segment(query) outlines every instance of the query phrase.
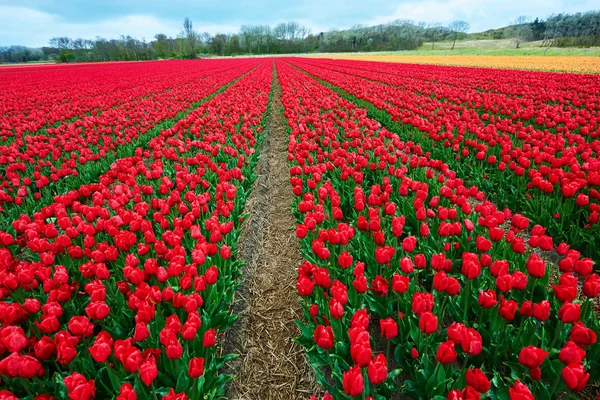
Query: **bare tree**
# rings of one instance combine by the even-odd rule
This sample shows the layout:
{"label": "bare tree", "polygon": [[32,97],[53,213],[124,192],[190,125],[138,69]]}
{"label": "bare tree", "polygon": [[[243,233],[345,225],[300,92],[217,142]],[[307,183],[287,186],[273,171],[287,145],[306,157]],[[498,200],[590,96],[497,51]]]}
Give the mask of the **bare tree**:
{"label": "bare tree", "polygon": [[281,41],[286,40],[287,40],[287,24],[285,23],[280,23],[273,28],[272,31],[274,38]]}
{"label": "bare tree", "polygon": [[454,50],[455,44],[458,37],[463,35],[467,33],[470,29],[470,25],[468,22],[461,20],[457,20],[452,22],[448,25],[448,29],[453,33],[453,41],[452,50]]}
{"label": "bare tree", "polygon": [[513,39],[516,45],[517,50],[520,46],[521,42],[529,40],[532,36],[532,31],[530,22],[528,17],[524,16],[520,16],[513,22],[514,28],[514,35]]}
{"label": "bare tree", "polygon": [[435,42],[437,37],[441,36],[442,31],[442,27],[440,23],[433,23],[428,25],[425,32],[426,32],[426,36],[432,41],[432,51],[434,48]]}
{"label": "bare tree", "polygon": [[73,41],[68,37],[55,37],[50,39],[49,44],[53,47],[55,47],[61,50],[68,50],[72,49],[72,45]]}
{"label": "bare tree", "polygon": [[195,58],[196,46],[198,39],[198,34],[194,31],[192,22],[187,16],[184,20],[184,30],[183,35],[185,39],[187,47],[189,58]]}
{"label": "bare tree", "polygon": [[163,59],[168,57],[169,53],[168,37],[165,34],[159,33],[154,36],[155,42],[154,40],[154,45],[158,57]]}
{"label": "bare tree", "polygon": [[204,32],[199,35],[199,40],[204,43],[208,43],[211,41],[211,37],[209,33],[208,32]]}
{"label": "bare tree", "polygon": [[240,41],[241,47],[248,50],[248,54],[252,54],[253,48],[255,48],[255,44],[257,40],[256,37],[256,31],[253,26],[247,25],[242,25],[240,29]]}
{"label": "bare tree", "polygon": [[259,38],[259,42],[260,44],[264,44],[266,47],[266,52],[269,53],[269,46],[272,35],[271,27],[268,25],[261,25],[257,27],[257,33]]}
{"label": "bare tree", "polygon": [[215,54],[223,56],[224,55],[225,47],[227,42],[227,38],[226,35],[222,34],[216,34],[212,39],[210,43],[210,45]]}

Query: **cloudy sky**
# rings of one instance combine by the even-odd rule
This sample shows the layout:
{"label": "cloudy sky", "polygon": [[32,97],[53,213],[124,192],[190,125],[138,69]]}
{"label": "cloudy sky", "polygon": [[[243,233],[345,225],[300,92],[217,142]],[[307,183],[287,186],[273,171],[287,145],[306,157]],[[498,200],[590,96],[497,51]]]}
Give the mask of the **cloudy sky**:
{"label": "cloudy sky", "polygon": [[198,31],[230,33],[237,31],[242,24],[274,24],[290,20],[295,20],[311,28],[314,33],[333,28],[343,29],[357,24],[372,25],[387,22],[398,18],[446,24],[452,20],[461,19],[469,21],[473,32],[504,26],[520,15],[545,17],[553,13],[587,11],[600,7],[597,0],[400,0],[393,1],[377,0],[305,0],[301,2],[274,0],[172,0],[168,1],[136,0],[0,0],[0,45],[16,44],[36,47],[47,45],[50,38],[56,36],[91,38],[98,36],[110,38],[127,35],[150,40],[158,32],[173,36],[180,32],[184,17],[190,17]]}

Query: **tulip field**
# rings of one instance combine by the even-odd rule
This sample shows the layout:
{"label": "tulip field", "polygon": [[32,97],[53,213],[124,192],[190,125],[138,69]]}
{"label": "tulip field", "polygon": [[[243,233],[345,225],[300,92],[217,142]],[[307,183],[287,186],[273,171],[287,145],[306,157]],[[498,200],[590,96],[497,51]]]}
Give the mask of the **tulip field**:
{"label": "tulip field", "polygon": [[292,283],[272,277],[273,284],[288,285],[297,303],[299,319],[279,322],[298,325],[296,336],[284,340],[303,354],[319,387],[277,397],[327,400],[442,399],[597,399],[600,392],[600,302],[600,78],[596,75],[287,57],[36,66],[0,70],[0,400],[97,399],[224,399],[237,373],[228,366],[238,355],[228,349],[228,331],[237,329],[236,292],[262,271],[247,272],[237,250],[248,229],[246,217],[262,210],[249,208],[263,159],[273,148],[263,143],[276,133],[271,121],[275,112],[283,113],[288,166],[284,171],[293,202],[282,205],[296,222],[287,230],[303,262],[279,267],[296,271]]}
{"label": "tulip field", "polygon": [[[421,55],[409,55],[402,52],[392,54],[354,53],[338,54],[326,53],[326,57],[337,59],[387,62],[394,63],[427,64],[455,66],[461,66],[514,69],[546,71],[590,73],[600,73],[600,57],[582,55],[577,57],[556,55],[528,55],[524,56],[506,55],[488,55],[482,54],[462,55],[452,55],[452,51],[443,51],[439,52],[425,52]],[[324,54],[315,56],[321,58]]]}

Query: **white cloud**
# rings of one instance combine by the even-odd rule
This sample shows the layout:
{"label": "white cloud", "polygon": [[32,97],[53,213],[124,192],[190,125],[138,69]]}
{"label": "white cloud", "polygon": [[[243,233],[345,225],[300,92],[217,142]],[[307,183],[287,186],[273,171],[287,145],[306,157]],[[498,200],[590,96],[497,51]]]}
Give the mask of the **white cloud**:
{"label": "white cloud", "polygon": [[[316,34],[333,28],[344,29],[356,24],[373,25],[385,23],[397,19],[406,19],[447,24],[453,20],[461,19],[470,22],[472,32],[505,26],[520,15],[545,18],[551,13],[584,11],[598,8],[597,0],[397,0],[305,0],[301,3],[284,4],[273,0],[230,0],[226,11],[223,3],[218,0],[203,0],[188,8],[182,8],[183,0],[168,8],[158,6],[157,2],[121,0],[127,6],[121,11],[111,10],[111,1],[107,1],[106,17],[90,16],[91,11],[81,1],[61,0],[67,3],[75,3],[69,17],[56,11],[41,12],[34,4],[38,3],[51,4],[48,0],[0,0],[0,45],[20,44],[35,47],[48,45],[49,38],[60,36],[92,39],[98,36],[116,39],[120,34],[151,40],[157,32],[175,36],[182,30],[183,12],[189,12],[198,31],[213,33],[237,33],[241,24],[274,24],[278,22],[295,20],[308,27]],[[19,2],[26,5],[14,5]]]}
{"label": "white cloud", "polygon": [[398,19],[405,19],[417,21],[435,22],[439,22],[443,23],[455,20],[456,10],[454,3],[462,0],[455,0],[447,2],[442,2],[435,0],[428,0],[421,2],[415,2],[405,3],[398,5],[394,13],[390,15],[377,17],[370,22],[369,25],[374,25],[383,24]]}
{"label": "white cloud", "polygon": [[[6,6],[0,5],[0,13],[3,17],[3,24],[0,34],[0,45],[6,45],[17,44],[35,47],[47,46],[50,38],[58,36],[68,36],[74,38],[83,38],[92,39],[98,36],[106,38],[117,38],[121,35],[129,35],[140,39],[144,38],[149,41],[158,33],[164,33],[170,36],[176,36],[182,29],[182,21],[174,21],[167,19],[160,19],[152,15],[128,15],[87,23],[82,22],[78,23],[68,22],[58,15],[38,11],[30,8],[17,6]],[[225,33],[238,31],[240,26],[223,24],[200,24],[196,23],[195,26],[199,31],[213,34],[218,32]]]}
{"label": "white cloud", "polygon": [[398,19],[410,19],[416,21],[422,21],[430,23],[437,22],[446,24],[454,20],[461,19],[470,22],[472,32],[480,31],[505,26],[521,15],[545,18],[551,13],[584,11],[593,9],[598,7],[595,1],[587,0],[580,1],[576,4],[568,0],[505,0],[501,1],[493,0],[426,0],[421,2],[413,0],[399,4],[393,14],[377,17],[368,22],[369,25],[383,24]]}

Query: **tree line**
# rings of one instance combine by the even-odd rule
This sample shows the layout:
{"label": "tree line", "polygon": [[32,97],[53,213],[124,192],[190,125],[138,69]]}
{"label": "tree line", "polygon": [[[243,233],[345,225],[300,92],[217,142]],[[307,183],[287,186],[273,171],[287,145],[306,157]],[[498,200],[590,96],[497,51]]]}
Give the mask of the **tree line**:
{"label": "tree line", "polygon": [[524,16],[520,16],[510,25],[501,29],[488,31],[492,33],[491,38],[497,39],[508,38],[513,39],[516,44],[516,48],[519,48],[520,43],[527,41],[542,41],[541,47],[588,47],[600,45],[600,11],[588,11],[590,12],[570,14],[564,13],[551,15],[545,20],[538,18],[532,20]]}
{"label": "tree line", "polygon": [[[433,49],[437,41],[451,41],[453,50],[456,41],[467,38],[470,27],[467,21],[455,21],[445,26],[441,24],[429,24],[402,19],[375,26],[356,25],[348,29],[314,33],[308,28],[295,21],[281,23],[272,27],[268,25],[242,25],[237,33],[227,34],[219,33],[214,35],[196,30],[191,19],[186,18],[181,32],[174,37],[159,32],[150,41],[122,35],[118,38],[108,39],[99,37],[92,39],[57,37],[50,39],[49,46],[34,49],[22,46],[0,47],[0,62],[21,62],[53,59],[64,62],[105,61],[123,61],[181,58],[194,58],[206,55],[228,56],[262,54],[285,54],[319,52],[355,52],[409,50],[417,49],[425,42],[430,42]],[[542,40],[544,46],[591,46],[600,45],[600,10],[581,13],[552,15],[545,20],[537,18],[532,21],[524,17],[519,17],[509,26],[493,32],[492,38],[512,38],[518,48],[523,41]]]}
{"label": "tree line", "polygon": [[181,32],[174,38],[158,32],[151,41],[123,35],[114,39],[107,39],[99,37],[92,39],[57,37],[50,39],[49,46],[38,49],[30,49],[19,46],[0,48],[0,62],[19,62],[52,59],[63,62],[127,61],[178,58],[194,58],[205,55],[233,56],[238,55],[277,54],[287,54],[317,52],[368,51],[387,50],[410,50],[418,48],[426,40],[460,39],[464,37],[470,25],[462,20],[445,27],[438,24],[429,25],[406,20],[398,20],[372,27],[358,26],[343,30],[334,30],[315,34],[307,27],[297,22],[293,21],[278,24],[273,27],[266,25],[242,25],[238,33],[230,34],[220,34],[211,35],[206,32],[198,32],[190,19],[186,18]]}
{"label": "tree line", "polygon": [[544,31],[543,38],[548,46],[567,47],[572,46],[587,47],[600,45],[600,11],[571,14],[560,14],[549,17],[544,23]]}

